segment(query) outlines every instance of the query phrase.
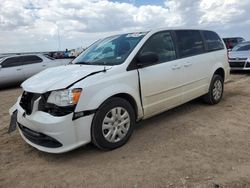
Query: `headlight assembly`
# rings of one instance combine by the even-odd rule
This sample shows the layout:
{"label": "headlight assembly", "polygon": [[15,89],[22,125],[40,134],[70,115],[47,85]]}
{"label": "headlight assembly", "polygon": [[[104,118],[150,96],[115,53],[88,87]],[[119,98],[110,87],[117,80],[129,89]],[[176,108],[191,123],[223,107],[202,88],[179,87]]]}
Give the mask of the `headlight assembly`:
{"label": "headlight assembly", "polygon": [[55,106],[64,107],[73,106],[77,104],[79,100],[82,90],[83,89],[78,88],[76,89],[69,89],[53,91],[50,94],[47,100],[47,103],[57,105]]}
{"label": "headlight assembly", "polygon": [[41,111],[43,111],[48,113],[54,116],[56,116],[58,117],[67,115],[73,112],[74,112],[76,106],[79,100],[81,95],[82,89],[76,88],[78,89],[69,89],[52,91],[42,95],[41,99],[39,103],[38,108]]}

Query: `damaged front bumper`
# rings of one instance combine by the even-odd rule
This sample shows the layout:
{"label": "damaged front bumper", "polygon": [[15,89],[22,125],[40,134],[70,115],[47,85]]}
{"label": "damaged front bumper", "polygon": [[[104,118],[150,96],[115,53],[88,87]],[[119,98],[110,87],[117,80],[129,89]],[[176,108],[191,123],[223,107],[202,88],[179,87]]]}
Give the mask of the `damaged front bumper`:
{"label": "damaged front bumper", "polygon": [[9,109],[9,113],[11,117],[10,123],[8,131],[8,133],[10,133],[16,130],[17,124],[17,105],[19,104],[20,100],[21,97],[19,97],[16,103]]}
{"label": "damaged front bumper", "polygon": [[17,127],[23,139],[29,144],[39,150],[50,153],[61,153],[69,151],[86,144],[91,142],[91,125],[94,114],[88,115],[75,120],[73,120],[73,113],[60,117],[56,117],[48,113],[41,111],[33,110],[31,114],[27,115],[24,110],[19,104],[20,98],[17,102],[9,111],[11,118],[11,122],[9,128],[9,132],[14,131]]}

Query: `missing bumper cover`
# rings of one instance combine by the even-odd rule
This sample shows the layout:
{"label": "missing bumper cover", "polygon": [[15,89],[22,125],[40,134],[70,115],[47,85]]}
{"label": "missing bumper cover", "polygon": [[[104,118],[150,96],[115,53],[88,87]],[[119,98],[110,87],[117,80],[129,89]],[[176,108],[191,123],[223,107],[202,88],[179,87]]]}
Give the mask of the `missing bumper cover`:
{"label": "missing bumper cover", "polygon": [[32,130],[18,123],[18,126],[22,132],[25,137],[26,138],[31,142],[38,145],[45,147],[52,148],[57,148],[62,146],[62,144],[60,142],[53,138],[46,135]]}

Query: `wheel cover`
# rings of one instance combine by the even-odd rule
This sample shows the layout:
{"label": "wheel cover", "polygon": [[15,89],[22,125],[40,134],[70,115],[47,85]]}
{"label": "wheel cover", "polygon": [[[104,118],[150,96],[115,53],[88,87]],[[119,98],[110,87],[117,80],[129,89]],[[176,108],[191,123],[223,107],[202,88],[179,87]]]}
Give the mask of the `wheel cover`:
{"label": "wheel cover", "polygon": [[124,138],[127,134],[130,127],[130,121],[131,123],[130,116],[127,110],[121,107],[116,107],[112,109],[105,115],[105,116],[103,120],[102,127],[102,133],[105,139],[109,142],[114,143],[118,142]]}
{"label": "wheel cover", "polygon": [[220,99],[222,95],[223,89],[223,88],[222,84],[220,80],[216,80],[214,83],[213,92],[213,97],[216,101]]}

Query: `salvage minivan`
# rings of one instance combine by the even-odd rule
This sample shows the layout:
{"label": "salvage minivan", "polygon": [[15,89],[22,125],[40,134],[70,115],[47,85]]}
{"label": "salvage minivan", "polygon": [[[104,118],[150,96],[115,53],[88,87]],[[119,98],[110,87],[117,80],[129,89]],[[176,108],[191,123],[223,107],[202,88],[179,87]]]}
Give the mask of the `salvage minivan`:
{"label": "salvage minivan", "polygon": [[22,83],[23,92],[15,104],[9,111],[12,115],[10,127],[17,126],[22,137],[27,143],[40,150],[51,153],[61,153],[69,151],[91,142],[99,148],[108,150],[117,148],[125,144],[133,132],[136,122],[150,117],[199,97],[203,98],[206,103],[213,105],[219,103],[223,96],[224,82],[229,79],[230,70],[227,57],[227,50],[221,38],[215,32],[206,30],[174,29],[158,29],[153,31],[129,33],[108,37],[97,41],[75,59],[69,65],[46,69]]}

